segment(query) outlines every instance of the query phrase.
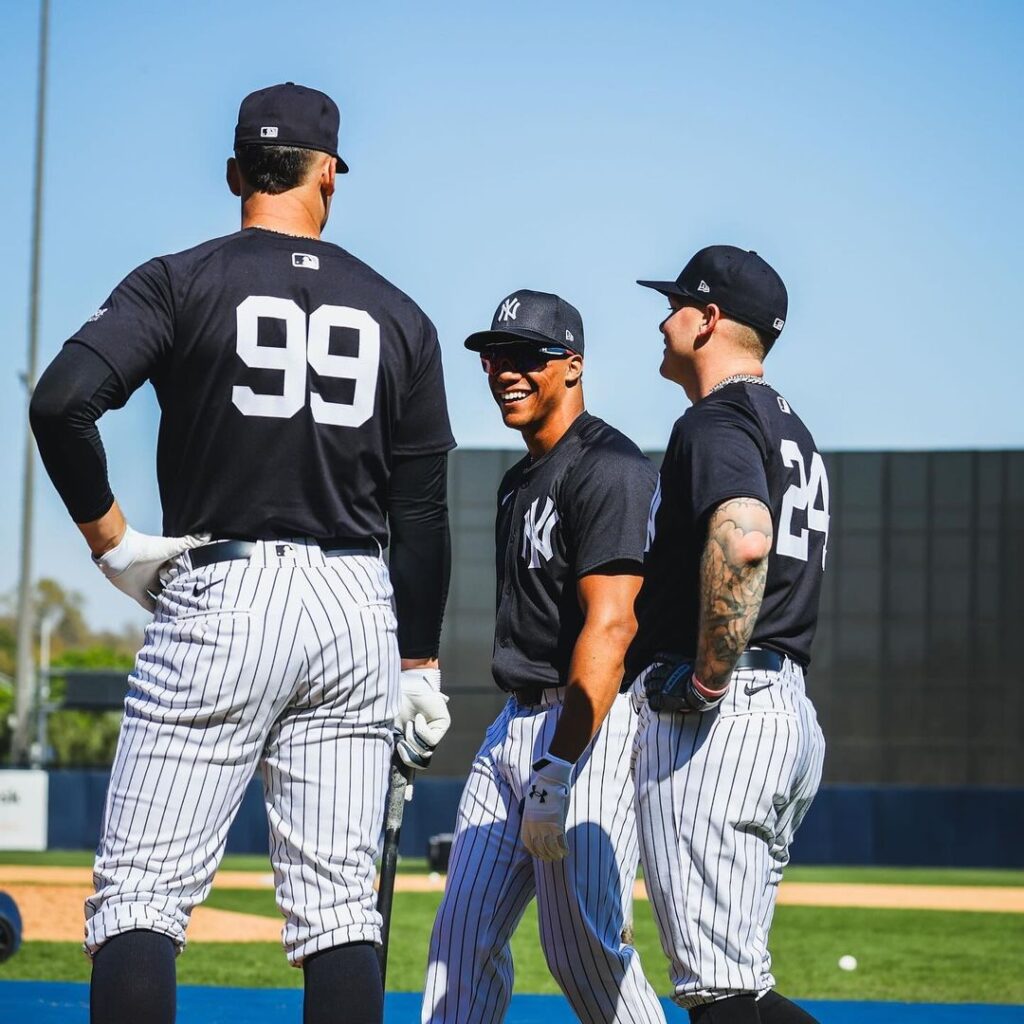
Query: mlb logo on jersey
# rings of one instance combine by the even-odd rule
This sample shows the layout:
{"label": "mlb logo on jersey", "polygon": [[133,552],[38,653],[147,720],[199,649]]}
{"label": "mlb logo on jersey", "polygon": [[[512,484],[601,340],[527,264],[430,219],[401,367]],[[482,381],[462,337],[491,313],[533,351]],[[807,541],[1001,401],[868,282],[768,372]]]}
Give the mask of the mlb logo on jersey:
{"label": "mlb logo on jersey", "polygon": [[292,263],[294,267],[316,270],[319,270],[319,260],[317,256],[311,254],[301,253],[292,253]]}
{"label": "mlb logo on jersey", "polygon": [[278,126],[265,126],[260,128],[260,134],[261,138],[278,138]]}

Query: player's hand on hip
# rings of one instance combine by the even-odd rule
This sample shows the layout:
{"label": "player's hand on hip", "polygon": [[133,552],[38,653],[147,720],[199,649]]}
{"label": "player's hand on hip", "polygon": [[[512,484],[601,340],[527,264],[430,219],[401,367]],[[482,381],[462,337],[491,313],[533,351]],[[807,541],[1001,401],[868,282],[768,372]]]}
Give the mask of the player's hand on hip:
{"label": "player's hand on hip", "polygon": [[118,544],[101,555],[93,557],[94,563],[114,586],[133,599],[148,611],[153,612],[156,607],[156,596],[162,588],[159,577],[161,568],[170,560],[187,550],[207,542],[208,536],[169,537],[146,535],[126,526],[125,532]]}
{"label": "player's hand on hip", "polygon": [[524,845],[531,855],[543,861],[559,861],[568,855],[569,851],[566,834],[566,824],[570,793],[570,783],[573,764],[547,754],[533,764],[531,778],[524,800],[522,814],[521,837]]}
{"label": "player's hand on hip", "polygon": [[400,671],[401,697],[399,711],[394,721],[396,733],[396,752],[401,761],[410,768],[421,770],[428,768],[435,750],[449,728],[451,720],[447,705],[448,697],[441,692],[440,670],[436,668],[411,668]]}

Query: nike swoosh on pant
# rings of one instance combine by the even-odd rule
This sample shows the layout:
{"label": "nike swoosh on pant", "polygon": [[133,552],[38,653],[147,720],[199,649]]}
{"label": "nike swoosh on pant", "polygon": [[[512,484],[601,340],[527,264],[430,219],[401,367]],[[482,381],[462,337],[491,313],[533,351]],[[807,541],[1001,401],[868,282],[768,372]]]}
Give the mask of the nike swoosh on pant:
{"label": "nike swoosh on pant", "polygon": [[193,586],[192,597],[198,597],[200,596],[212,587],[222,582],[224,578],[212,581],[204,586],[201,586],[198,582]]}

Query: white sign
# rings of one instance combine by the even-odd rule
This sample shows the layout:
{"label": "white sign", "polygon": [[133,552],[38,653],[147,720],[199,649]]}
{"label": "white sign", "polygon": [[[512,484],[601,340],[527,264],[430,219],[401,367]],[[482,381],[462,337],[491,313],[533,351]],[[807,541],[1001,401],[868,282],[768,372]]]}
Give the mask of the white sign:
{"label": "white sign", "polygon": [[0,850],[45,850],[47,846],[48,779],[46,771],[32,770],[0,770]]}

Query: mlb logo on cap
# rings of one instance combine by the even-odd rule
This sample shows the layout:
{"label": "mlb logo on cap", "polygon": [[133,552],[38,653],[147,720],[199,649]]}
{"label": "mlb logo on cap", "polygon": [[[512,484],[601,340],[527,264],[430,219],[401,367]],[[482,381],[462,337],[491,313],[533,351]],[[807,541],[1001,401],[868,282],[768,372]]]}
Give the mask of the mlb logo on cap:
{"label": "mlb logo on cap", "polygon": [[338,153],[338,137],[340,118],[338,107],[330,97],[320,91],[289,82],[258,90],[245,97],[240,105],[234,138],[234,150],[253,145],[269,145],[308,149],[326,153],[336,158],[336,173],[346,173],[349,169]]}

